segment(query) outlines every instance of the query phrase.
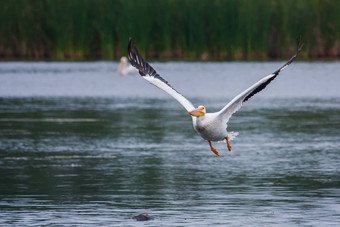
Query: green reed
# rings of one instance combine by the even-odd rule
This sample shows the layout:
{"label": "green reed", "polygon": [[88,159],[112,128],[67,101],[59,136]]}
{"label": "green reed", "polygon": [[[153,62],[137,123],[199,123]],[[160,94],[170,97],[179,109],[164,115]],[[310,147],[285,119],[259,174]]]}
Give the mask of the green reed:
{"label": "green reed", "polygon": [[305,45],[301,56],[306,59],[325,58],[336,58],[340,56],[340,0],[187,0],[95,0],[0,0],[0,59],[45,59],[62,60],[69,59],[73,60],[96,59],[117,59],[126,54],[128,38],[132,37],[142,53],[149,58],[162,59],[195,60],[255,60],[284,58],[293,53],[296,45],[296,38],[301,35]]}

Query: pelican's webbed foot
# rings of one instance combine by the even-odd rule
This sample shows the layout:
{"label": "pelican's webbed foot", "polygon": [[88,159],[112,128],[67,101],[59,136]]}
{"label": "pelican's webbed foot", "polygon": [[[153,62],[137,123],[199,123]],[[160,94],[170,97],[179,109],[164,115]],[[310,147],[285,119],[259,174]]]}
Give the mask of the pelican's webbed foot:
{"label": "pelican's webbed foot", "polygon": [[229,136],[225,137],[227,144],[229,152],[230,150],[231,152],[231,146],[229,142],[229,137],[227,137]]}
{"label": "pelican's webbed foot", "polygon": [[218,152],[212,145],[210,140],[208,140],[210,147],[212,152],[216,154],[218,156],[220,156]]}

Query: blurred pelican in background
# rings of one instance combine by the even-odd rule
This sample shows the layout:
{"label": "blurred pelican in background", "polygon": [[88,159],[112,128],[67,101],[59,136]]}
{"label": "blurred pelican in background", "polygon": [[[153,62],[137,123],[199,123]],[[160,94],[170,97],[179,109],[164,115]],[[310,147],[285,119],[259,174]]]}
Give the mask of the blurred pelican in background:
{"label": "blurred pelican in background", "polygon": [[131,65],[128,63],[128,59],[124,56],[122,57],[121,58],[120,63],[117,69],[117,72],[122,75],[125,76],[129,74],[136,74],[138,72],[136,68],[135,68]]}

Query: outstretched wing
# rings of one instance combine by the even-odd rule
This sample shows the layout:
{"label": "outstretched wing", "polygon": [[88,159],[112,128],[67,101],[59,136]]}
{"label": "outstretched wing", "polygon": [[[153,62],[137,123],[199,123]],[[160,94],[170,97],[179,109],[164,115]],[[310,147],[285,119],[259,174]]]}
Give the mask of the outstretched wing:
{"label": "outstretched wing", "polygon": [[281,67],[273,73],[263,78],[250,87],[240,94],[238,95],[232,100],[222,109],[218,112],[220,117],[221,117],[227,122],[232,115],[234,113],[242,107],[242,104],[252,97],[252,96],[261,91],[272,81],[277,77],[282,70],[283,70],[295,60],[303,45],[298,42],[297,49],[296,53]]}
{"label": "outstretched wing", "polygon": [[193,104],[182,95],[178,92],[164,79],[145,61],[139,53],[135,45],[133,50],[132,51],[131,44],[131,38],[129,39],[128,52],[128,58],[132,66],[133,66],[138,70],[140,75],[149,82],[154,85],[166,92],[174,98],[188,111],[190,111],[194,109],[194,108]]}

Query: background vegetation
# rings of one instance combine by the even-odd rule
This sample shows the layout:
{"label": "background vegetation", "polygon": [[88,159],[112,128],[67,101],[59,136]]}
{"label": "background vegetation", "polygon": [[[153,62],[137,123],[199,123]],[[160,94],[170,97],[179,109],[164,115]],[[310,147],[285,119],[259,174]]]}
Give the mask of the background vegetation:
{"label": "background vegetation", "polygon": [[340,58],[340,0],[202,0],[40,0],[0,0],[0,59],[42,59],[61,60],[70,59],[74,60],[93,59],[117,59],[126,54],[128,38],[132,37],[142,53],[149,58],[187,60],[207,60],[272,59],[288,57],[296,48],[296,38],[301,35],[305,45],[302,55],[305,59],[326,58]]}

